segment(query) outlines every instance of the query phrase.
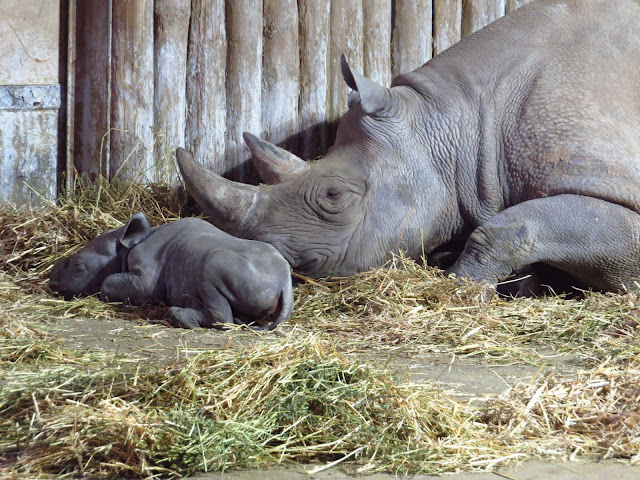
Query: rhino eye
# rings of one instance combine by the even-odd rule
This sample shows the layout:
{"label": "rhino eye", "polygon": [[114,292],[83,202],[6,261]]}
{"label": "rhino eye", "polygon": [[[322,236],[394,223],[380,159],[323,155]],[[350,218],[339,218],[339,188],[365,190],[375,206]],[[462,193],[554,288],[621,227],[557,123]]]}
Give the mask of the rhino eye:
{"label": "rhino eye", "polygon": [[72,267],[71,271],[72,275],[77,277],[82,275],[86,272],[86,268],[83,264],[79,263],[75,263]]}
{"label": "rhino eye", "polygon": [[337,201],[340,197],[342,193],[342,191],[336,188],[330,188],[326,190],[325,197],[328,200],[333,201]]}
{"label": "rhino eye", "polygon": [[330,214],[340,213],[345,207],[344,201],[346,197],[346,190],[333,186],[320,190],[317,200],[318,205],[323,212]]}
{"label": "rhino eye", "polygon": [[331,177],[317,183],[311,190],[310,194],[307,198],[307,202],[311,208],[320,219],[330,222],[347,223],[351,221],[351,216],[349,213],[361,197],[361,194],[350,184],[338,178]]}

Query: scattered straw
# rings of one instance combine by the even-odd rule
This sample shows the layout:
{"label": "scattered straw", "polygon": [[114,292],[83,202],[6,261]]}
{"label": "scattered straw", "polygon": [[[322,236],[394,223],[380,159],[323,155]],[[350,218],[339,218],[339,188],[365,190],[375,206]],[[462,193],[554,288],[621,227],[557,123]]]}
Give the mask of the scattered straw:
{"label": "scattered straw", "polygon": [[569,450],[575,454],[594,453],[602,459],[635,456],[640,452],[640,369],[611,366],[606,362],[591,370],[581,372],[568,378],[547,376],[532,384],[520,384],[485,405],[482,412],[483,421],[493,426],[493,431],[506,442],[526,443],[527,447],[542,454],[563,456]]}
{"label": "scattered straw", "polygon": [[517,360],[533,363],[544,362],[543,356],[574,352],[596,361],[611,353],[612,349],[630,354],[638,351],[635,329],[640,303],[638,294],[619,295],[588,293],[584,300],[569,300],[557,296],[514,300],[493,296],[487,299],[487,292],[480,285],[457,282],[445,278],[441,272],[405,259],[398,265],[379,269],[349,278],[299,286],[296,292],[296,303],[291,322],[315,332],[319,329],[341,336],[345,350],[377,350],[406,355],[429,353],[453,352],[459,356],[488,356],[494,359]]}

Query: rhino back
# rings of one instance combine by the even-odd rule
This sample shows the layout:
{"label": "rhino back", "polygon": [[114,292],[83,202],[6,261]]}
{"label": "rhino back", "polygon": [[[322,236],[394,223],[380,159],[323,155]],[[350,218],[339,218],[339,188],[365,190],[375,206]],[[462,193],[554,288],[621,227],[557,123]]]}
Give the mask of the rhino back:
{"label": "rhino back", "polygon": [[505,208],[529,199],[566,193],[574,193],[605,199],[640,211],[640,197],[637,187],[640,181],[640,3],[635,0],[541,0],[527,5],[472,35],[413,72],[396,78],[394,85],[409,84],[429,97],[436,97],[452,111],[461,105],[465,112],[456,127],[473,133],[458,132],[464,154],[454,156],[460,201],[465,204],[463,210],[476,212],[478,224]]}
{"label": "rhino back", "polygon": [[557,34],[546,39],[535,74],[527,83],[523,100],[507,107],[501,128],[511,204],[534,198],[570,193],[596,197],[640,211],[640,52],[640,8],[637,3],[628,0],[606,1],[584,1],[570,2],[571,8],[564,8],[555,25]]}

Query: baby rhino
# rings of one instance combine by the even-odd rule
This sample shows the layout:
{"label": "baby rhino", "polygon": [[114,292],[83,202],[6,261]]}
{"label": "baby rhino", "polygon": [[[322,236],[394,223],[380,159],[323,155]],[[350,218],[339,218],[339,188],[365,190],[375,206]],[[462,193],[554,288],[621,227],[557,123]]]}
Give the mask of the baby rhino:
{"label": "baby rhino", "polygon": [[218,326],[227,323],[248,324],[257,329],[273,329],[290,315],[293,303],[292,285],[289,264],[274,247],[266,243],[236,238],[223,232],[207,222],[196,218],[185,218],[152,229],[143,213],[135,213],[125,226],[100,235],[74,255],[56,263],[51,273],[50,287],[68,299],[75,295],[89,295],[99,293],[103,301],[129,302],[136,305],[163,302],[171,306],[170,313],[180,326],[187,328]]}

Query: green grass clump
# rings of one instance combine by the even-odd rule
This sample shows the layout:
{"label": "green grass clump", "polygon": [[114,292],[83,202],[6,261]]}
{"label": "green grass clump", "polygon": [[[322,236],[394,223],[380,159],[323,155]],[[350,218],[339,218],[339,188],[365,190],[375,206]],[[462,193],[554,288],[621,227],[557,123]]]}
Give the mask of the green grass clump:
{"label": "green grass clump", "polygon": [[[178,476],[233,467],[260,467],[285,461],[334,461],[348,456],[370,470],[413,471],[437,468],[440,472],[447,461],[453,469],[485,452],[489,438],[477,439],[473,425],[474,412],[432,389],[400,387],[388,373],[375,372],[365,364],[348,361],[313,337],[303,343],[282,342],[276,345],[260,345],[242,352],[226,350],[203,352],[185,362],[163,366],[118,362],[115,358],[80,352],[67,352],[58,364],[47,367],[40,365],[36,371],[28,368],[30,359],[22,358],[5,377],[0,397],[0,451],[13,460],[15,471],[32,473],[79,474],[105,478],[123,475],[144,477],[160,473]],[[494,450],[490,458],[499,458],[506,448]]]}

